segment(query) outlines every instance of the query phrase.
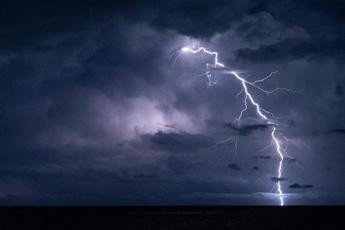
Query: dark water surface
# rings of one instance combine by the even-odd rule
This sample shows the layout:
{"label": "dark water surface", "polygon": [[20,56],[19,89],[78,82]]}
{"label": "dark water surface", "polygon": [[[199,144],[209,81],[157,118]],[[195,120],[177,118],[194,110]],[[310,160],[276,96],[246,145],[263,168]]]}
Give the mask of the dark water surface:
{"label": "dark water surface", "polygon": [[0,229],[15,229],[19,227],[23,229],[114,229],[124,230],[126,229],[137,230],[153,230],[157,229],[161,230],[184,229],[207,229],[211,230],[226,229],[339,229],[345,229],[345,216],[344,207],[313,206],[309,207],[271,207],[267,206],[255,207],[235,207],[237,206],[227,207],[212,206],[210,207],[177,207],[172,207],[68,207],[6,208],[1,208]]}

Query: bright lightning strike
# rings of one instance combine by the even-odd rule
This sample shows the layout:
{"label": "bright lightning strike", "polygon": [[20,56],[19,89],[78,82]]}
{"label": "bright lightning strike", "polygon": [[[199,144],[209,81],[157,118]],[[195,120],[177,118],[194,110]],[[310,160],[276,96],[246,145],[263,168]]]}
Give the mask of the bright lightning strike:
{"label": "bright lightning strike", "polygon": [[[271,133],[271,136],[273,140],[276,147],[276,152],[278,153],[280,158],[278,170],[278,178],[282,178],[282,166],[284,158],[284,156],[282,152],[281,145],[279,141],[276,136],[276,129],[274,126]],[[277,190],[279,194],[280,204],[282,207],[284,204],[283,194],[280,182],[280,180],[278,180],[277,183]]]}
{"label": "bright lightning strike", "polygon": [[256,112],[259,116],[261,118],[264,120],[268,120],[267,116],[263,114],[262,110],[260,106],[254,99],[250,93],[249,93],[247,85],[247,81],[239,76],[236,72],[232,71],[231,74],[232,74],[240,81],[241,81],[242,86],[245,93],[245,97],[244,101],[245,107],[241,112],[239,117],[237,119],[238,121],[241,120],[242,117],[244,112],[248,109],[247,103],[248,98],[249,100],[254,107],[256,108]]}
{"label": "bright lightning strike", "polygon": [[[259,86],[258,84],[263,82],[271,78],[277,71],[271,73],[265,77],[261,79],[251,82],[240,76],[238,72],[232,71],[224,71],[225,74],[229,74],[235,77],[241,83],[242,89],[237,95],[238,98],[244,92],[244,106],[236,120],[239,127],[242,118],[244,114],[248,109],[248,101],[255,109],[256,113],[259,118],[266,122],[270,124],[275,124],[268,116],[274,117],[272,113],[262,108],[258,102],[254,98],[249,89],[251,87],[256,89],[267,95],[269,95],[277,91],[285,91],[293,93],[297,93],[298,92],[291,89],[285,88],[276,88],[272,90],[266,90]],[[285,151],[282,147],[280,140],[276,136],[276,128],[274,125],[271,131],[271,140],[275,147],[276,154],[279,158],[279,163],[277,171],[277,181],[275,187],[277,187],[277,193],[280,201],[280,205],[284,207],[284,196],[281,183],[282,177],[284,155]],[[181,48],[181,52],[185,53],[189,53],[196,54],[202,52],[209,55],[213,56],[213,63],[207,63],[206,66],[207,70],[204,74],[208,79],[208,86],[213,86],[216,82],[212,79],[212,75],[210,72],[209,67],[218,68],[226,68],[226,66],[218,60],[218,52],[208,50],[204,47],[199,47],[195,49],[189,46]],[[229,138],[221,142],[226,142],[234,139]],[[236,139],[236,149],[237,147],[237,137]]]}
{"label": "bright lightning strike", "polygon": [[218,52],[214,52],[210,51],[203,47],[199,47],[198,49],[193,49],[190,47],[184,47],[180,50],[183,52],[187,53],[189,52],[194,54],[198,53],[202,51],[207,54],[214,56],[214,62],[213,67],[225,67],[225,65],[224,64],[219,62],[218,59]]}

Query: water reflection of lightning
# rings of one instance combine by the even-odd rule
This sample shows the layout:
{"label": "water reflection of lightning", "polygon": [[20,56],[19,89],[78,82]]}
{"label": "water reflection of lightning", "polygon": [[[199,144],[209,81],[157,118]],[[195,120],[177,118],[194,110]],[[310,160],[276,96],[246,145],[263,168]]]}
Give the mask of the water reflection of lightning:
{"label": "water reflection of lightning", "polygon": [[[276,153],[279,158],[279,163],[277,171],[277,181],[275,185],[277,188],[277,193],[280,201],[280,205],[283,206],[284,204],[284,196],[281,183],[282,177],[283,163],[285,150],[282,147],[281,141],[277,138],[276,133],[276,128],[277,124],[273,120],[274,117],[272,113],[262,108],[259,103],[255,100],[249,89],[250,86],[268,95],[280,90],[294,93],[298,92],[287,88],[276,88],[272,90],[265,90],[257,84],[264,82],[273,76],[277,71],[271,73],[265,77],[261,79],[251,82],[240,76],[240,74],[235,71],[229,71],[223,63],[219,62],[218,57],[218,52],[210,51],[203,47],[194,48],[189,46],[185,46],[180,51],[183,53],[189,53],[196,54],[202,52],[208,55],[213,56],[213,63],[207,63],[206,66],[207,71],[203,74],[208,78],[208,86],[216,85],[216,81],[212,79],[212,75],[209,68],[222,68],[224,74],[228,74],[233,76],[240,82],[242,87],[241,91],[237,95],[237,97],[244,93],[244,106],[236,120],[238,126],[240,126],[240,122],[244,114],[248,109],[248,101],[255,109],[256,113],[259,118],[269,124],[273,125],[271,132],[272,143],[274,144]],[[221,143],[234,140],[233,138],[228,138],[220,142]],[[236,149],[237,149],[237,136],[235,140]]]}

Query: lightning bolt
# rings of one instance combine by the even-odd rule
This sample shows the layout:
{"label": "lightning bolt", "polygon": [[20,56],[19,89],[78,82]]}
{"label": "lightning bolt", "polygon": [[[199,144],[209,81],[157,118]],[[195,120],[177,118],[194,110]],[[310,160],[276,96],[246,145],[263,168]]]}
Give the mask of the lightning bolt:
{"label": "lightning bolt", "polygon": [[[186,46],[181,49],[180,52],[185,53],[197,54],[202,52],[213,57],[213,63],[206,63],[206,71],[204,74],[208,80],[208,86],[216,85],[216,81],[212,79],[211,68],[223,69],[222,73],[227,74],[232,76],[241,83],[242,89],[237,95],[238,98],[242,94],[244,94],[244,98],[243,102],[244,106],[236,120],[239,128],[240,122],[248,108],[248,103],[250,103],[255,109],[258,118],[264,121],[268,124],[272,124],[271,137],[271,142],[275,147],[275,152],[279,159],[279,163],[276,174],[277,181],[274,188],[277,187],[276,192],[278,196],[281,206],[284,206],[284,195],[281,184],[283,168],[284,155],[286,155],[286,149],[282,148],[281,140],[277,138],[277,125],[274,121],[274,115],[266,109],[262,108],[260,104],[256,101],[251,92],[249,88],[254,88],[258,90],[267,95],[269,95],[278,91],[284,91],[292,93],[298,93],[298,91],[286,88],[276,88],[271,90],[267,90],[261,87],[259,84],[264,82],[272,77],[277,71],[272,72],[268,75],[261,79],[251,82],[240,76],[239,72],[227,70],[227,67],[223,63],[219,62],[218,57],[219,56],[218,52],[211,51],[203,47],[194,48],[190,46]],[[229,138],[219,143],[221,143],[234,140],[233,138]],[[236,151],[237,149],[237,136],[236,138]]]}
{"label": "lightning bolt", "polygon": [[[278,169],[278,178],[282,178],[282,169],[284,157],[281,147],[281,145],[279,141],[276,136],[276,127],[273,127],[271,134],[271,136],[273,140],[276,147],[276,151],[278,154],[280,158]],[[279,195],[280,203],[281,206],[284,206],[284,202],[283,195],[282,187],[280,183],[280,180],[278,180],[277,183],[277,191]]]}

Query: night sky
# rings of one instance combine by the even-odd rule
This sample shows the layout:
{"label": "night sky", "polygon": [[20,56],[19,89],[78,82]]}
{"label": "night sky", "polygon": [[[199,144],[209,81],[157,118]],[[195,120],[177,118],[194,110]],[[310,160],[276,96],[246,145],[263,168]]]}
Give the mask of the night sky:
{"label": "night sky", "polygon": [[[296,94],[281,91],[268,96],[255,89],[250,90],[262,107],[272,112],[280,123],[279,132],[289,140],[288,157],[284,162],[282,188],[287,195],[286,204],[345,204],[345,12],[345,1],[285,1],[281,0],[183,1],[108,1],[104,0],[34,1],[1,1],[0,12],[0,205],[122,205],[217,204],[221,205],[248,204],[278,205],[273,189],[278,160],[271,143],[270,125],[262,125],[255,117],[251,107],[244,117],[244,125],[239,128],[231,125],[243,107],[243,96],[235,98],[241,89],[240,83],[228,75],[213,73],[217,83],[210,88],[204,75],[205,63],[213,61],[206,55],[181,54],[181,48],[193,44],[219,52],[219,60],[251,81],[262,78],[274,70],[279,72],[261,85],[266,88],[285,87],[300,91]],[[234,142],[220,142],[230,137],[238,137],[238,150],[236,155]]]}

